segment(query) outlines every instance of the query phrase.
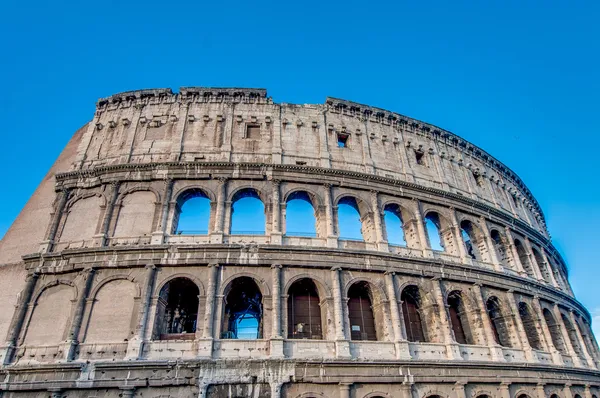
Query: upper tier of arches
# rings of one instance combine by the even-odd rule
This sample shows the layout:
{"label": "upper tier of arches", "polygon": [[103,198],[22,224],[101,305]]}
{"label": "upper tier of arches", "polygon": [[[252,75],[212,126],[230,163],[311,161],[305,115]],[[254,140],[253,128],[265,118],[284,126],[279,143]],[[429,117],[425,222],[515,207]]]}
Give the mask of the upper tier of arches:
{"label": "upper tier of arches", "polygon": [[542,211],[532,194],[514,172],[484,151],[452,133],[426,123],[384,110],[329,97],[323,105],[274,104],[266,95],[266,90],[185,88],[177,95],[168,90],[145,90],[120,94],[98,101],[97,111],[82,139],[73,168],[87,170],[109,165],[144,164],[169,161],[182,162],[223,162],[305,166],[385,177],[465,196],[508,212],[546,234],[546,226]]}

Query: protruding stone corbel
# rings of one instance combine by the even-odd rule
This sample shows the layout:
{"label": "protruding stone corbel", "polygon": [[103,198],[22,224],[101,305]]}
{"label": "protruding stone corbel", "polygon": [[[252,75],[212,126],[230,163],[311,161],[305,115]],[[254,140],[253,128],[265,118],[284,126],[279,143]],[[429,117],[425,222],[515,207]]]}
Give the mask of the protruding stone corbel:
{"label": "protruding stone corbel", "polygon": [[224,116],[219,114],[218,116],[217,114],[217,119],[216,117],[217,122],[223,122],[224,120]]}
{"label": "protruding stone corbel", "polygon": [[272,118],[270,116],[266,116],[265,119],[265,123],[268,124],[272,123]]}

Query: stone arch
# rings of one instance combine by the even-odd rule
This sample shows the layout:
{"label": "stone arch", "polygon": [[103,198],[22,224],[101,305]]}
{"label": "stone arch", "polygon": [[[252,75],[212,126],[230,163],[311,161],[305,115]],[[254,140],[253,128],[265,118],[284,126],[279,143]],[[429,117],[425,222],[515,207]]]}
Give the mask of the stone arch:
{"label": "stone arch", "polygon": [[225,287],[224,290],[221,323],[221,339],[264,339],[264,295],[261,291],[259,285],[253,277],[236,275]]}
{"label": "stone arch", "polygon": [[448,293],[446,300],[449,315],[450,325],[456,342],[460,344],[474,344],[474,340],[468,316],[468,311],[465,305],[465,301],[464,296],[460,290],[453,290]]}
{"label": "stone arch", "polygon": [[[68,202],[63,213],[63,217],[59,241],[63,242],[88,240],[93,238],[99,230],[102,219],[103,210],[106,205],[106,200],[105,196],[99,193],[89,193],[77,196]],[[82,220],[88,220],[89,222],[82,222]]]}
{"label": "stone arch", "polygon": [[285,291],[287,295],[287,317],[288,323],[287,334],[287,338],[292,339],[323,339],[324,333],[326,326],[324,323],[323,309],[321,305],[322,299],[319,295],[316,283],[309,277],[297,279]]}
{"label": "stone arch", "polygon": [[430,389],[422,395],[422,398],[447,398],[447,394],[442,393],[440,390],[434,389]]}
{"label": "stone arch", "polygon": [[[244,186],[235,188],[230,194],[230,221],[229,230],[230,234],[240,234],[263,235],[269,230],[267,223],[268,218],[267,216],[269,205],[268,197],[264,193],[255,187],[247,186]],[[255,218],[251,227],[244,224],[245,221],[241,221],[240,216],[235,211],[236,205],[241,206],[250,206],[256,208],[251,213]],[[247,203],[239,205],[240,201],[246,201]],[[242,222],[242,227],[235,224]],[[253,200],[246,200],[248,199],[255,199]],[[251,229],[244,229],[246,228],[253,228]]]}
{"label": "stone arch", "polygon": [[423,310],[421,290],[418,285],[408,283],[401,287],[400,299],[402,303],[402,312],[407,340],[413,342],[426,342],[430,340],[428,334],[427,326],[425,321],[429,316],[433,316],[433,314],[423,312]]}
{"label": "stone arch", "polygon": [[507,321],[507,316],[503,311],[500,299],[496,296],[489,296],[486,301],[486,309],[496,342],[500,345],[506,347],[512,347],[510,335],[510,327]]}
{"label": "stone arch", "polygon": [[538,323],[532,313],[531,307],[527,303],[523,302],[519,302],[518,307],[519,315],[524,328],[530,346],[535,349],[540,350],[542,349],[542,345],[539,333],[537,327]]}
{"label": "stone arch", "polygon": [[462,240],[466,250],[467,255],[476,260],[483,261],[488,261],[486,239],[481,228],[477,222],[467,217],[463,217],[459,222]]}
{"label": "stone arch", "polygon": [[[397,202],[398,201],[390,200],[381,206],[383,217],[383,231],[384,240],[391,244],[403,246],[409,246],[409,238],[407,238],[407,233],[406,228],[407,222],[410,218],[410,214],[407,209]],[[395,217],[399,222],[399,230],[394,233],[397,237],[393,242],[390,235],[392,227],[390,223]],[[391,219],[387,216],[386,212],[392,215]]]}
{"label": "stone arch", "polygon": [[190,280],[197,286],[199,290],[199,294],[203,296],[206,295],[205,289],[203,284],[201,280],[195,276],[191,274],[187,273],[176,273],[170,275],[159,283],[157,285],[154,289],[154,295],[158,294],[164,287],[166,285],[173,280],[179,278],[185,278]]}
{"label": "stone arch", "polygon": [[315,283],[320,299],[322,300],[329,297],[332,297],[332,290],[330,286],[323,279],[316,275],[308,272],[303,272],[292,277],[288,279],[283,289],[284,293],[288,291],[292,284],[301,279],[309,278]]}
{"label": "stone arch", "polygon": [[134,277],[130,275],[124,274],[118,274],[116,275],[112,275],[105,278],[96,283],[94,287],[93,287],[88,295],[89,299],[95,299],[98,292],[104,285],[116,280],[127,280],[133,283],[135,287],[135,297],[141,297],[141,288]]}
{"label": "stone arch", "polygon": [[561,317],[564,325],[567,332],[568,337],[575,352],[578,357],[584,359],[583,351],[578,337],[577,332],[568,315],[564,314],[561,310]]}
{"label": "stone arch", "polygon": [[228,292],[228,288],[232,281],[240,277],[248,277],[254,280],[258,287],[263,297],[271,295],[270,287],[266,280],[254,273],[246,271],[243,271],[231,276],[221,283],[221,295],[225,296]]}
{"label": "stone arch", "polygon": [[84,331],[84,337],[82,340],[86,343],[97,343],[120,342],[126,341],[134,335],[135,331],[135,320],[136,308],[139,303],[139,287],[132,279],[125,276],[107,278],[101,282],[90,297],[92,301],[89,318]]}
{"label": "stone arch", "polygon": [[198,184],[191,184],[180,188],[175,192],[174,192],[172,196],[174,201],[176,202],[180,201],[185,198],[186,193],[190,192],[194,192],[196,191],[201,192],[212,202],[216,202],[216,194],[206,186]]}
{"label": "stone arch", "polygon": [[[203,187],[194,185],[185,187],[179,190],[174,196],[175,210],[174,208],[173,219],[171,225],[171,233],[176,234],[207,234],[213,222],[211,207],[214,202],[214,194]],[[186,214],[183,208],[193,200],[200,199],[205,198],[207,203],[202,203],[194,209],[191,215],[187,215],[183,217],[185,225],[180,225],[182,222],[182,214]],[[189,218],[199,219],[192,223]]]}
{"label": "stone arch", "polygon": [[518,390],[515,395],[516,398],[532,398],[532,394],[528,393],[530,392],[525,390],[520,389],[522,390]]}
{"label": "stone arch", "polygon": [[[291,236],[318,236],[323,235],[325,226],[324,213],[320,211],[321,207],[320,200],[314,192],[299,187],[291,190],[284,195],[284,217],[282,217],[284,221],[284,230],[286,235]],[[290,214],[290,201],[299,200],[309,204],[312,209],[312,214],[303,213],[304,215],[302,225],[297,225],[291,222],[289,218]],[[305,222],[312,225],[306,227]]]}
{"label": "stone arch", "polygon": [[518,238],[514,238],[514,245],[518,256],[518,260],[521,264],[526,272],[528,276],[535,279],[535,273],[533,269],[533,266],[528,255],[525,247],[523,243]]}
{"label": "stone arch", "polygon": [[321,196],[317,191],[310,188],[311,187],[307,187],[301,186],[303,187],[295,187],[288,190],[283,194],[283,203],[287,203],[290,197],[291,196],[298,192],[303,192],[307,193],[307,194],[310,199],[312,205],[316,209],[324,205],[323,200]]}
{"label": "stone arch", "polygon": [[172,276],[161,285],[158,296],[153,337],[163,340],[182,339],[193,339],[196,331],[199,315],[200,290],[199,285],[189,278],[184,276]]}
{"label": "stone arch", "polygon": [[551,277],[546,263],[543,258],[542,254],[540,252],[536,247],[532,246],[532,251],[533,257],[541,273],[543,278],[546,283],[551,284]]}
{"label": "stone arch", "polygon": [[513,268],[511,264],[512,255],[510,251],[510,246],[507,237],[499,229],[495,228],[490,228],[490,236],[493,244],[493,248],[501,265],[505,268]]}
{"label": "stone arch", "polygon": [[494,394],[489,390],[478,389],[471,394],[472,397],[479,398],[493,398],[494,396]]}
{"label": "stone arch", "polygon": [[321,397],[324,398],[327,396],[323,393],[319,392],[305,392],[301,394],[295,397],[298,398],[317,398]]}
{"label": "stone arch", "polygon": [[251,184],[244,184],[231,189],[228,193],[228,197],[226,201],[233,202],[235,198],[239,196],[242,192],[247,190],[256,192],[256,194],[261,201],[266,205],[270,202],[271,197],[264,190],[257,187]]}
{"label": "stone arch", "polygon": [[561,333],[560,326],[551,311],[547,308],[543,308],[542,311],[544,319],[547,325],[551,335],[552,342],[554,346],[561,354],[566,355],[567,351]]}
{"label": "stone arch", "polygon": [[391,398],[391,395],[387,393],[380,391],[377,391],[369,393],[362,398]]}
{"label": "stone arch", "polygon": [[[455,243],[455,239],[450,222],[438,209],[428,209],[423,211],[423,220],[429,248],[434,250],[443,251],[452,254],[457,254]],[[439,239],[439,245],[437,243]]]}
{"label": "stone arch", "polygon": [[149,235],[155,230],[156,208],[159,198],[158,194],[154,189],[143,187],[139,187],[128,190],[122,193],[115,205],[115,223],[112,236],[117,237],[129,237]]}
{"label": "stone arch", "polygon": [[[58,280],[47,284],[41,288],[32,301],[34,305],[29,317],[23,340],[23,345],[56,345],[62,342],[66,339],[72,311],[72,305],[78,296],[77,288],[69,281]],[[56,311],[57,308],[62,308],[62,311]]]}
{"label": "stone arch", "polygon": [[[363,240],[366,242],[375,242],[375,232],[373,227],[374,225],[372,217],[373,213],[370,204],[358,195],[351,193],[340,193],[334,200],[334,208],[338,210],[334,212],[336,221],[334,225],[335,225],[337,233],[340,239]],[[359,239],[355,236],[343,236],[346,235],[356,235],[356,233],[346,228],[342,228],[340,213],[339,209],[340,205],[347,205],[355,210],[359,218],[360,226],[360,234],[363,239]]]}

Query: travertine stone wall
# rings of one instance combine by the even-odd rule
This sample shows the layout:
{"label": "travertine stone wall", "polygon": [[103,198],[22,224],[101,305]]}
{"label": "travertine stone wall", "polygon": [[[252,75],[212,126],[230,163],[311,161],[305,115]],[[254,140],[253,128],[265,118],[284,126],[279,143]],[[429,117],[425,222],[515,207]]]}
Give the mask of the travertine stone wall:
{"label": "travertine stone wall", "polygon": [[[6,305],[0,314],[2,396],[103,397],[276,397],[528,398],[593,398],[600,394],[600,351],[591,330],[590,314],[575,298],[568,282],[566,264],[551,243],[541,209],[523,182],[497,159],[452,133],[396,113],[333,98],[320,105],[275,104],[262,89],[182,88],[176,95],[167,89],[144,90],[114,95],[98,102],[94,118],[75,136],[0,245],[0,295]],[[242,276],[257,286],[261,329],[257,339],[230,338],[226,308],[231,293]],[[308,278],[314,284],[321,334],[310,339],[295,337],[293,287]],[[242,192],[252,191],[264,206],[264,235],[232,233],[233,207]],[[196,194],[209,199],[207,233],[179,234],[177,228],[182,205]],[[287,202],[300,192],[314,208],[316,235],[296,236],[287,229]],[[184,279],[193,288],[193,330],[167,330],[164,324],[185,318],[188,306],[169,307],[171,286]],[[347,197],[356,202],[363,240],[345,239],[339,232],[338,207]],[[360,307],[373,322],[375,334],[356,333],[355,292],[359,288],[368,304]],[[406,245],[390,243],[384,212],[391,209],[400,217]],[[428,234],[425,221],[432,216],[439,221],[439,237]],[[442,240],[443,250],[434,249],[433,240]]]}

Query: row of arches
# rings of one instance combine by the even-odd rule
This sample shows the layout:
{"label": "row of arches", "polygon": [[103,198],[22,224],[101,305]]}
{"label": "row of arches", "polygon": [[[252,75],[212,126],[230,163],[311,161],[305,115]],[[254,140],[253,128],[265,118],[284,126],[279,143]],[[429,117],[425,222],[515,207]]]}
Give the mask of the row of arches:
{"label": "row of arches", "polygon": [[[171,235],[207,235],[218,230],[230,235],[268,235],[277,230],[287,237],[312,237],[362,241],[380,248],[395,246],[418,250],[426,249],[474,260],[517,272],[556,286],[568,288],[566,278],[543,250],[506,230],[495,226],[489,227],[486,222],[464,215],[457,220],[452,220],[457,215],[449,215],[429,206],[419,209],[410,209],[398,202],[386,201],[380,206],[377,194],[373,192],[369,200],[354,195],[340,194],[331,201],[331,215],[327,204],[314,193],[303,189],[292,190],[282,197],[282,204],[271,200],[258,188],[243,187],[234,191],[226,203],[220,202],[200,186],[181,190],[167,208],[161,203],[155,192],[140,190],[129,191],[114,205],[114,214],[110,214],[110,208],[101,195],[90,195],[69,202],[57,235],[61,242],[91,238],[103,231],[115,239],[149,235],[164,227]],[[275,213],[273,206],[281,207],[281,223]],[[102,217],[102,208],[108,208],[107,213]],[[83,225],[82,219],[91,220]],[[230,207],[225,211],[221,206]]]}

